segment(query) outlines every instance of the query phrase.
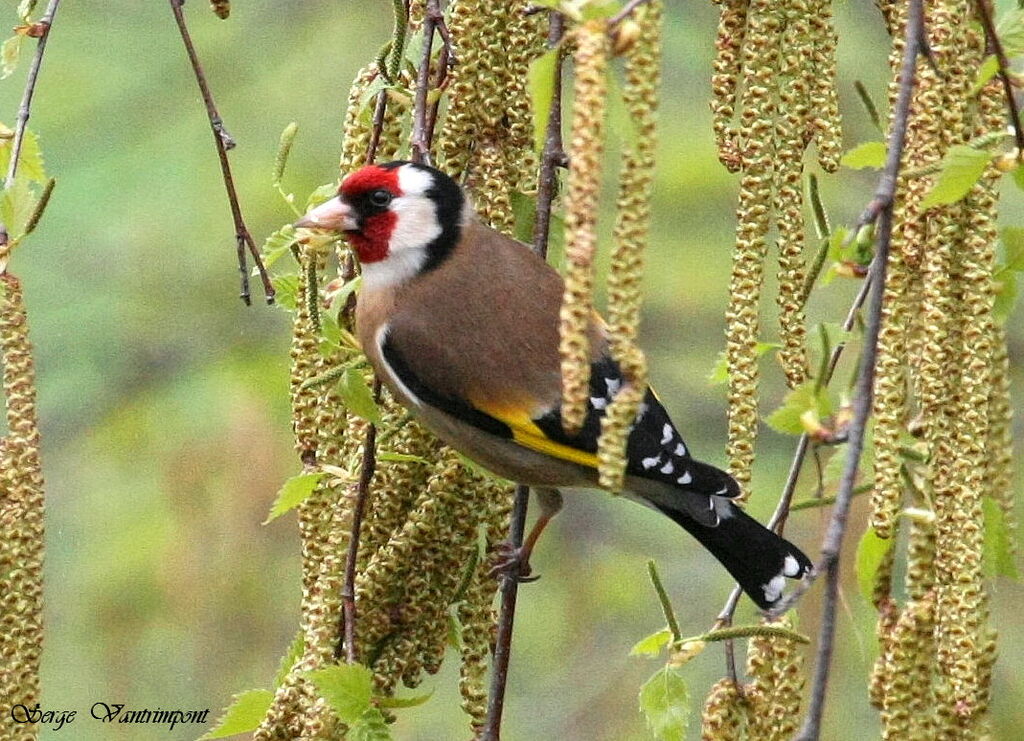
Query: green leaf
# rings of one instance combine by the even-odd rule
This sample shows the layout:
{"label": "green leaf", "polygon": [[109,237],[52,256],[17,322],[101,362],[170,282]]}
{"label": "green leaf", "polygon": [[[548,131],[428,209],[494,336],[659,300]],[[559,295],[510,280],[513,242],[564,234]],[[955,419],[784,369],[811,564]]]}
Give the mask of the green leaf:
{"label": "green leaf", "polygon": [[361,716],[371,709],[372,685],[373,674],[371,670],[361,664],[340,664],[309,672],[308,677],[316,686],[319,692],[334,711],[340,720],[348,725],[361,721]]}
{"label": "green leaf", "polygon": [[995,281],[995,297],[993,307],[994,318],[999,322],[1004,322],[1012,314],[1018,296],[1017,273],[1007,270],[1002,270],[996,272]]}
{"label": "green leaf", "polygon": [[968,94],[974,96],[998,73],[999,67],[998,59],[994,54],[988,56],[979,67],[974,84]]}
{"label": "green leaf", "polygon": [[672,639],[671,629],[665,628],[647,636],[636,643],[630,650],[629,655],[634,656],[640,656],[657,657],[666,644]]}
{"label": "green leaf", "polygon": [[622,8],[615,0],[584,0],[583,4],[576,2],[581,14],[580,16],[583,21],[610,18]]}
{"label": "green leaf", "polygon": [[974,149],[965,145],[956,145],[950,148],[943,160],[942,167],[935,184],[922,200],[921,208],[926,209],[939,205],[947,205],[957,202],[967,195],[980,178],[993,156],[991,152]]}
{"label": "green leaf", "polygon": [[430,465],[432,462],[420,456],[391,452],[382,452],[377,455],[377,461],[388,462],[409,462]]}
{"label": "green leaf", "polygon": [[[708,377],[708,382],[712,385],[724,384],[728,382],[728,368],[727,357],[725,351],[721,351],[718,356],[715,366]],[[755,355],[759,358],[770,351],[779,349],[783,346],[779,343],[763,342],[758,342],[755,347]]]}
{"label": "green leaf", "polygon": [[886,147],[884,142],[878,141],[869,141],[861,144],[848,151],[841,159],[841,165],[854,169],[863,169],[870,168],[879,169],[884,166],[886,158]]}
{"label": "green leaf", "polygon": [[812,379],[798,386],[789,392],[784,399],[783,405],[766,418],[766,423],[773,429],[780,433],[802,435],[806,430],[801,419],[806,412],[813,411],[819,420],[831,415],[833,411],[832,404],[824,387],[816,389],[816,382]]}
{"label": "green leaf", "polygon": [[19,158],[18,175],[23,176],[36,183],[45,184],[48,179],[38,136],[34,131],[26,130],[23,139],[22,146]]}
{"label": "green leaf", "polygon": [[374,707],[364,712],[356,722],[350,726],[348,733],[345,735],[346,741],[391,741],[392,737],[390,730],[383,715],[379,709]]}
{"label": "green leaf", "polygon": [[5,190],[0,198],[0,216],[12,237],[18,237],[22,235],[29,219],[35,209],[37,197],[25,177],[18,176],[10,189]]}
{"label": "green leaf", "polygon": [[271,280],[275,290],[275,303],[281,308],[288,311],[294,311],[297,306],[297,296],[299,279],[297,274],[292,273],[272,276]]}
{"label": "green leaf", "polygon": [[378,707],[391,708],[405,708],[419,706],[424,704],[433,696],[434,692],[424,694],[401,698],[391,697],[380,697],[376,700]]}
{"label": "green leaf", "polygon": [[1024,10],[1015,8],[1008,11],[1001,16],[996,25],[996,31],[1007,57],[1017,56],[1024,52]]}
{"label": "green leaf", "polygon": [[1024,167],[1018,166],[1011,171],[1011,176],[1018,189],[1024,190]]}
{"label": "green leaf", "polygon": [[362,275],[357,275],[343,284],[336,290],[330,292],[327,298],[329,298],[331,307],[335,309],[340,309],[345,306],[349,296],[354,292],[357,292],[361,286]]}
{"label": "green leaf", "polygon": [[1007,527],[1004,513],[998,503],[985,496],[982,501],[984,521],[983,562],[986,575],[990,577],[1003,576],[1019,582],[1020,576],[1015,557],[1017,549],[1014,540],[1014,532]]}
{"label": "green leaf", "polygon": [[[421,25],[408,39],[403,54],[404,59],[413,69],[418,71],[422,58],[424,39],[424,32]],[[436,48],[432,48],[432,55],[436,52]]]}
{"label": "green leaf", "polygon": [[640,710],[644,714],[649,729],[659,741],[684,741],[686,729],[690,713],[688,688],[680,672],[676,669],[666,665],[655,673],[641,688],[639,698]]}
{"label": "green leaf", "polygon": [[267,524],[300,504],[312,494],[321,479],[326,476],[326,472],[315,472],[302,474],[289,478],[279,490],[267,519],[263,524]]}
{"label": "green leaf", "polygon": [[269,268],[283,256],[291,254],[291,247],[296,243],[296,228],[290,224],[283,226],[268,237],[264,243],[262,251],[263,260],[265,267]]}
{"label": "green leaf", "polygon": [[377,75],[366,87],[363,91],[359,99],[358,104],[360,111],[369,119],[371,114],[372,108],[376,101],[378,94],[388,86],[387,82],[382,75]]}
{"label": "green leaf", "polygon": [[275,678],[275,688],[280,686],[284,683],[285,679],[297,662],[303,655],[305,645],[304,634],[301,628],[300,628],[285,654],[282,658],[277,672]]}
{"label": "green leaf", "polygon": [[458,607],[454,605],[450,605],[448,609],[447,622],[447,645],[457,651],[461,651],[463,646],[462,639],[462,625],[458,615]]}
{"label": "green leaf", "polygon": [[561,49],[557,47],[549,50],[535,59],[530,65],[528,73],[528,86],[533,113],[535,147],[538,152],[542,151],[545,143],[547,127],[549,121],[557,62]]}
{"label": "green leaf", "polygon": [[20,55],[20,50],[23,38],[21,35],[17,34],[4,41],[0,50],[0,79],[6,79],[16,70]]}
{"label": "green leaf", "polygon": [[1007,269],[1013,271],[1024,271],[1024,228],[1018,227],[1005,227],[1000,232],[1001,241],[1003,249],[1003,266]]}
{"label": "green leaf", "polygon": [[887,554],[894,544],[895,538],[884,539],[880,538],[872,527],[868,527],[861,538],[857,547],[855,568],[860,591],[866,601],[870,603],[874,589],[876,575]]}
{"label": "green leaf", "polygon": [[335,316],[330,313],[325,313],[321,315],[321,338],[335,347],[340,347],[342,338],[341,328]]}
{"label": "green leaf", "polygon": [[378,423],[381,418],[379,410],[363,373],[356,368],[349,368],[341,378],[337,388],[340,395],[347,408],[356,415],[372,423]]}
{"label": "green leaf", "polygon": [[536,198],[522,193],[514,189],[511,194],[511,204],[515,223],[513,236],[519,241],[529,244],[533,242],[533,231],[536,214]]}
{"label": "green leaf", "polygon": [[[30,130],[25,130],[19,158],[17,177],[41,184],[45,184],[47,180],[44,163],[37,134]],[[0,144],[0,173],[5,173],[9,165],[13,143],[13,139],[5,139]]]}
{"label": "green leaf", "polygon": [[274,694],[268,690],[256,689],[243,692],[234,696],[232,703],[227,708],[215,727],[201,737],[199,741],[223,738],[254,731],[260,724],[270,707],[273,700]]}
{"label": "green leaf", "polygon": [[332,198],[338,194],[338,183],[332,182],[319,186],[311,192],[307,199],[305,210],[308,211]]}

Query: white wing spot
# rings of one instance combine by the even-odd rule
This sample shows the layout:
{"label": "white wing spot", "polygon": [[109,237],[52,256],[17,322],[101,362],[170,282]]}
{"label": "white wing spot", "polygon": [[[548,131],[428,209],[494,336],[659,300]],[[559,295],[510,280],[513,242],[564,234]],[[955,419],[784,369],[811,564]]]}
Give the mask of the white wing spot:
{"label": "white wing spot", "polygon": [[649,407],[648,407],[647,403],[641,403],[638,408],[636,416],[636,421],[639,422],[644,416],[647,412]]}
{"label": "white wing spot", "polygon": [[783,575],[790,577],[796,577],[800,571],[800,566],[796,558],[791,555],[787,555],[784,562]]}
{"label": "white wing spot", "polygon": [[692,482],[692,476],[690,472],[686,470],[683,475],[677,478],[677,483],[684,485],[688,484]]}
{"label": "white wing spot", "polygon": [[593,408],[600,410],[606,408],[608,402],[606,399],[599,397],[591,397],[590,401]]}
{"label": "white wing spot", "polygon": [[785,585],[785,576],[779,575],[774,577],[766,584],[762,586],[766,601],[770,603],[776,602],[782,595]]}
{"label": "white wing spot", "polygon": [[606,386],[608,395],[609,398],[613,396],[617,393],[621,386],[621,380],[614,378],[606,378],[605,381]]}
{"label": "white wing spot", "polygon": [[644,469],[648,470],[655,467],[660,461],[660,456],[653,456],[641,460],[641,464]]}
{"label": "white wing spot", "polygon": [[660,469],[659,469],[662,474],[668,475],[673,473],[674,468],[673,464],[670,460]]}
{"label": "white wing spot", "polygon": [[673,436],[673,429],[670,424],[666,423],[663,428],[663,434],[661,442],[662,445],[666,445],[672,440]]}
{"label": "white wing spot", "polygon": [[687,450],[684,444],[681,442],[677,444],[674,453],[676,455],[682,457],[687,455]]}

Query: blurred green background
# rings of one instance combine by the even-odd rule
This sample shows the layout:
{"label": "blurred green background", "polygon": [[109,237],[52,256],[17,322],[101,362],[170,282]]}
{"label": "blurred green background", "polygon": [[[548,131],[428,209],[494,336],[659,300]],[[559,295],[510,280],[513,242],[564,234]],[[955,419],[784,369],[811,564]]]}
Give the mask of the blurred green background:
{"label": "blurred green background", "polygon": [[[200,735],[196,727],[104,726],[84,716],[96,700],[138,707],[209,708],[214,718],[236,690],[268,686],[299,619],[298,540],[292,515],[261,527],[278,485],[299,469],[291,444],[287,395],[288,316],[280,309],[238,301],[232,227],[205,115],[167,2],[118,1],[62,5],[49,44],[32,119],[58,187],[42,225],[13,259],[12,271],[24,278],[38,363],[48,505],[46,649],[43,675],[45,708],[79,708],[79,721],[60,732],[43,730],[44,739],[188,739]],[[664,624],[643,564],[656,558],[687,633],[708,628],[731,586],[727,574],[670,521],[624,501],[597,494],[571,497],[533,561],[543,580],[521,590],[504,739],[648,739],[636,702],[637,689],[658,664],[626,655],[633,642]],[[721,347],[737,182],[714,157],[707,100],[717,12],[711,3],[669,3],[660,153],[643,339],[659,391],[691,446],[707,459],[724,464],[725,405],[723,390],[706,382]],[[237,1],[229,22],[218,21],[202,1],[186,5],[198,48],[228,128],[240,144],[231,155],[245,213],[258,240],[291,217],[269,184],[278,135],[292,119],[301,126],[285,185],[300,194],[334,178],[345,96],[352,76],[390,34],[390,2]],[[867,705],[865,681],[874,654],[873,617],[857,591],[847,559],[826,739],[877,738],[876,712]],[[852,92],[855,77],[884,101],[888,42],[876,11],[865,3],[837,3],[846,146],[876,137]],[[1024,689],[1017,668],[1024,664],[1024,588],[1003,581],[994,588],[994,621],[1002,634],[993,710],[998,739],[1018,738],[1024,719]],[[454,662],[424,685],[437,690],[426,706],[401,712],[396,738],[427,740],[468,738],[467,722],[458,709]],[[795,441],[763,429],[751,510],[762,519],[771,512]],[[846,170],[822,180],[824,199],[836,223],[851,222],[872,193],[873,175]],[[695,707],[722,670],[721,650],[713,647],[687,667]],[[814,299],[814,321],[839,321],[857,286],[840,280]],[[788,535],[814,553],[824,514],[808,511],[792,518]],[[0,85],[0,119],[12,126],[27,60],[15,76]],[[766,362],[765,409],[774,408],[783,392],[777,366]],[[801,609],[802,630],[814,633],[819,605],[815,589]],[[1020,197],[1007,192],[1004,221],[1021,224]],[[863,526],[863,502],[857,502],[849,542],[854,545]],[[1022,357],[1024,336],[1013,319],[1013,358]],[[745,601],[738,619],[753,619],[753,606]]]}

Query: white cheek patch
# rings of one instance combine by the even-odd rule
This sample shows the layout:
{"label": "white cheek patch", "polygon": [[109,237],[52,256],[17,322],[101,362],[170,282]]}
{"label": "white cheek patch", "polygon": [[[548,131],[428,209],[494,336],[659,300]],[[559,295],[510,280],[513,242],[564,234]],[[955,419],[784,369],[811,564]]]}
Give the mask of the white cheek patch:
{"label": "white cheek patch", "polygon": [[426,247],[441,235],[442,229],[437,219],[435,203],[427,194],[433,183],[433,176],[428,172],[406,165],[398,169],[399,187],[402,193],[391,202],[390,209],[397,217],[390,238],[388,256],[379,262],[368,263],[363,266],[363,279],[366,287],[378,287],[400,283],[409,280],[419,272],[427,258]]}

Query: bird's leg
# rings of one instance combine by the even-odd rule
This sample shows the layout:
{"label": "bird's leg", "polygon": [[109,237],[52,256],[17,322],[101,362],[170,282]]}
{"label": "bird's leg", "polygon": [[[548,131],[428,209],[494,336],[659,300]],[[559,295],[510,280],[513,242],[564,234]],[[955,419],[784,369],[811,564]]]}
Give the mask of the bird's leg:
{"label": "bird's leg", "polygon": [[498,557],[490,573],[493,577],[501,574],[507,577],[515,577],[521,582],[536,581],[540,576],[531,576],[530,557],[537,541],[549,522],[562,509],[563,499],[561,494],[557,489],[539,488],[534,490],[540,509],[539,516],[521,546],[517,547],[509,541],[504,541],[496,546]]}

